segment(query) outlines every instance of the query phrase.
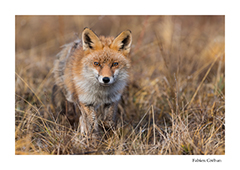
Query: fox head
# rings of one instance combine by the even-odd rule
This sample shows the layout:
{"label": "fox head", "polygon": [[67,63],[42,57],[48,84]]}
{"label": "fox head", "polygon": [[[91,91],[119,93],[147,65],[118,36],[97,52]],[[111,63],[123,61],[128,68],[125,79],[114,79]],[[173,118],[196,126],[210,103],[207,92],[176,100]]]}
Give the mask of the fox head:
{"label": "fox head", "polygon": [[82,46],[84,53],[83,63],[84,67],[83,73],[85,78],[89,79],[93,78],[102,86],[110,86],[115,83],[121,84],[122,81],[122,86],[125,86],[128,75],[128,71],[127,71],[130,66],[130,60],[128,56],[129,54],[132,41],[132,36],[129,30],[121,32],[116,38],[110,37],[105,38],[104,36],[98,37],[93,31],[88,28],[84,28],[82,35]]}

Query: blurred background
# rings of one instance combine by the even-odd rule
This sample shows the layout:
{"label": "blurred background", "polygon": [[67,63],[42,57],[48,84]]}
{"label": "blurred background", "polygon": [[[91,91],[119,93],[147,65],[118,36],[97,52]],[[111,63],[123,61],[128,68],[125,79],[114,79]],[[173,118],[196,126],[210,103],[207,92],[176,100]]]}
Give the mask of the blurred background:
{"label": "blurred background", "polygon": [[[174,115],[185,115],[184,109],[188,111],[188,121],[196,121],[188,128],[195,129],[212,121],[213,117],[219,116],[219,122],[215,125],[222,126],[225,116],[225,16],[15,16],[16,30],[15,48],[16,58],[15,63],[15,92],[16,96],[15,100],[16,110],[16,127],[18,127],[24,116],[23,112],[29,111],[31,105],[39,109],[44,109],[49,110],[51,106],[51,91],[53,84],[52,69],[56,54],[61,50],[61,46],[72,41],[81,36],[82,30],[86,27],[91,28],[97,35],[116,36],[122,31],[127,29],[131,30],[133,37],[133,41],[130,55],[132,63],[130,81],[126,90],[126,95],[123,95],[125,120],[135,127],[149,107],[153,106],[156,122],[159,127],[173,124],[170,118]],[[223,145],[218,145],[213,152],[208,149],[201,151],[204,153],[217,153],[217,148],[221,147],[217,154],[224,154],[225,132],[223,128],[220,139]],[[23,138],[26,132],[25,130],[24,133],[16,132],[17,140]],[[195,150],[193,153],[198,154],[202,153]],[[47,112],[44,112],[46,118],[48,118]],[[193,130],[191,135],[196,134]],[[205,135],[204,139],[208,140]],[[162,119],[165,115],[166,119]]]}

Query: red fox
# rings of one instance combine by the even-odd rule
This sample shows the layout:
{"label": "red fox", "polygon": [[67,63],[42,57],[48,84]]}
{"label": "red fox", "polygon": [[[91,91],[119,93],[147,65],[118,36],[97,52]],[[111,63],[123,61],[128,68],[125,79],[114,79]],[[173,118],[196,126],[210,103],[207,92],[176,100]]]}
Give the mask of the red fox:
{"label": "red fox", "polygon": [[[81,133],[86,135],[91,134],[98,134],[99,130],[99,120],[104,123],[105,126],[114,127],[116,124],[116,120],[117,106],[128,80],[128,71],[130,67],[130,61],[129,56],[132,40],[131,30],[124,31],[115,38],[111,37],[98,36],[90,28],[85,28],[82,33],[82,40],[79,39],[69,44],[64,45],[62,51],[56,56],[58,57],[54,65],[54,72],[55,84],[53,88],[52,101],[55,108],[60,105],[62,112],[73,116],[72,119],[72,123],[77,122],[76,117],[77,108],[80,110],[79,125]],[[103,113],[100,115],[97,114],[97,110],[101,105],[103,108]]]}

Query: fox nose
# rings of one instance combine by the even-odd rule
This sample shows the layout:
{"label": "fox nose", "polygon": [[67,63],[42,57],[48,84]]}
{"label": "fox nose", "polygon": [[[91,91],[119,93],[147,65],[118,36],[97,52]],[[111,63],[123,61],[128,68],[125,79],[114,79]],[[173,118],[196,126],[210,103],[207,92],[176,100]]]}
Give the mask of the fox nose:
{"label": "fox nose", "polygon": [[110,81],[109,77],[103,77],[103,79],[102,79],[104,83],[108,83]]}

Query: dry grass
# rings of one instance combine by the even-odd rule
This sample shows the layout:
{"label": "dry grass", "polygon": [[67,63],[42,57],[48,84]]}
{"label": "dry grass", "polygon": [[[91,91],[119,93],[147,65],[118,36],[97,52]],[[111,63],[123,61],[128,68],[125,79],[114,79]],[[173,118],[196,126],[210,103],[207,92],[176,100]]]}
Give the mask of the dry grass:
{"label": "dry grass", "polygon": [[[225,20],[224,16],[16,16],[16,63],[15,86],[15,154],[121,154],[140,155],[145,154],[182,155],[225,155]],[[132,65],[130,81],[126,89],[119,107],[121,115],[118,123],[118,127],[112,134],[104,132],[102,140],[95,148],[90,143],[84,142],[77,131],[71,129],[67,120],[64,116],[52,112],[51,96],[53,83],[52,70],[55,57],[62,45],[75,39],[75,33],[80,33],[86,26],[90,27],[99,35],[110,35],[114,36],[126,29],[131,29],[133,36],[133,44],[131,54]]]}

